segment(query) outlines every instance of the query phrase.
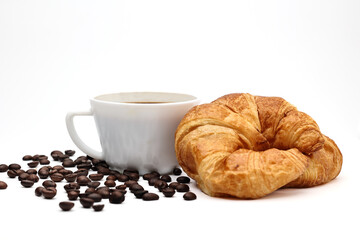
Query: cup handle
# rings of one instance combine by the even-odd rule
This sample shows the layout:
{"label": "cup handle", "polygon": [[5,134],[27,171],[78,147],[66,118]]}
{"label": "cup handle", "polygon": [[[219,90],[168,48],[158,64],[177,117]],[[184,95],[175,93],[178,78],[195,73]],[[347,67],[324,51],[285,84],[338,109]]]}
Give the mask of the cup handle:
{"label": "cup handle", "polygon": [[94,158],[99,159],[104,159],[104,153],[96,150],[90,147],[81,140],[75,128],[73,120],[75,116],[93,116],[93,112],[90,110],[86,111],[72,112],[67,113],[66,118],[66,124],[68,132],[75,145],[86,154]]}

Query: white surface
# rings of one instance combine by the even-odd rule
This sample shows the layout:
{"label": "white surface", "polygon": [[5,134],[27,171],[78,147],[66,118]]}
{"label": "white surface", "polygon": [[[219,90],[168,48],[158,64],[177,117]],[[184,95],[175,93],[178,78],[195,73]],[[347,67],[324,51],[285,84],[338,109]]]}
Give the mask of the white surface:
{"label": "white surface", "polygon": [[[18,182],[0,172],[0,179],[9,183],[8,189],[0,192],[0,227],[6,231],[1,238],[8,239],[14,236],[37,235],[42,231],[48,234],[55,229],[55,240],[71,233],[80,233],[89,238],[100,237],[104,238],[144,236],[151,238],[168,237],[179,239],[187,237],[257,239],[271,238],[284,239],[323,239],[332,238],[359,239],[358,223],[352,219],[360,214],[358,202],[359,134],[356,130],[360,121],[359,93],[360,69],[360,1],[125,1],[30,1],[2,0],[0,4],[0,129],[1,163],[21,162],[21,157],[26,154],[48,153],[55,149],[76,149],[67,133],[64,119],[67,111],[89,109],[88,98],[104,93],[120,91],[158,91],[181,92],[192,94],[207,102],[229,92],[247,92],[258,95],[281,96],[315,119],[323,132],[335,140],[344,155],[343,171],[336,180],[326,185],[308,189],[281,190],[262,199],[253,201],[233,200],[211,198],[198,192],[198,201],[186,202],[180,198],[149,202],[127,200],[121,205],[106,205],[103,212],[97,213],[79,207],[68,213],[60,212],[57,204],[66,196],[59,194],[54,200],[48,201],[36,197],[32,189],[20,189]],[[94,123],[89,120],[78,119],[79,133],[92,146],[99,147]]]}

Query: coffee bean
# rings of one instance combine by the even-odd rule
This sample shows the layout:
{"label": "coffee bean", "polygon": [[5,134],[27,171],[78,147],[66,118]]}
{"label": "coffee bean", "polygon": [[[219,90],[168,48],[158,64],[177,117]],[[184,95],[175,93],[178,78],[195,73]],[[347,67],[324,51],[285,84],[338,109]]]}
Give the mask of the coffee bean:
{"label": "coffee bean", "polygon": [[57,192],[55,188],[51,187],[47,188],[46,188],[42,190],[42,195],[43,195],[45,199],[51,199],[55,197]]}
{"label": "coffee bean", "polygon": [[115,188],[119,190],[124,190],[128,187],[124,184],[122,184],[115,187]]}
{"label": "coffee bean", "polygon": [[69,158],[67,158],[63,160],[62,165],[62,166],[67,168],[74,167],[76,166],[75,162]]}
{"label": "coffee bean", "polygon": [[91,174],[90,173],[89,178],[94,181],[98,181],[102,180],[102,179],[104,175],[100,173],[96,174]]}
{"label": "coffee bean", "polygon": [[143,179],[146,180],[150,180],[152,178],[156,178],[156,175],[151,173],[147,173],[143,175]]}
{"label": "coffee bean", "polygon": [[87,186],[88,183],[92,181],[86,176],[80,175],[79,177],[78,175],[76,182],[77,180],[77,183],[81,186]]}
{"label": "coffee bean", "polygon": [[19,182],[20,181],[25,180],[29,177],[29,174],[28,174],[24,172],[25,173],[21,173],[18,177]]}
{"label": "coffee bean", "polygon": [[190,183],[190,178],[185,176],[181,176],[176,179],[178,181],[176,182],[183,183]]}
{"label": "coffee bean", "polygon": [[111,193],[109,197],[109,202],[114,204],[118,204],[122,203],[125,199],[125,197],[123,193],[119,191],[115,191]]}
{"label": "coffee bean", "polygon": [[72,182],[64,185],[64,189],[68,192],[68,191],[73,190],[80,189],[80,185],[79,184],[75,182]]}
{"label": "coffee bean", "polygon": [[132,173],[134,172],[130,173],[124,174],[128,176],[130,180],[138,181],[139,179],[139,174],[137,173]]}
{"label": "coffee bean", "polygon": [[34,168],[38,166],[39,162],[38,161],[35,161],[31,162],[27,164],[30,168]]}
{"label": "coffee bean", "polygon": [[59,170],[58,172],[64,176],[65,177],[68,175],[73,174],[78,175],[72,172],[74,171],[72,171],[68,169],[64,169],[66,168]]}
{"label": "coffee bean", "polygon": [[160,173],[156,171],[152,171],[151,174],[155,175],[153,176],[159,178],[160,178]]}
{"label": "coffee bean", "polygon": [[76,200],[78,198],[79,194],[79,192],[74,190],[71,190],[67,192],[68,199],[71,200]]}
{"label": "coffee bean", "polygon": [[34,183],[39,181],[39,177],[35,174],[29,174],[28,178],[26,179],[31,181],[35,182]]}
{"label": "coffee bean", "polygon": [[169,188],[170,187],[174,189],[176,189],[176,187],[181,183],[175,182],[173,182],[169,184]]}
{"label": "coffee bean", "polygon": [[162,175],[160,179],[166,182],[171,182],[171,177],[168,175],[163,175],[163,177]]}
{"label": "coffee bean", "polygon": [[26,171],[26,173],[31,174],[37,174],[37,170],[35,169],[31,169],[33,168],[29,169]]}
{"label": "coffee bean", "polygon": [[175,190],[172,188],[168,187],[163,189],[162,188],[162,193],[163,193],[165,197],[171,197],[175,194]]}
{"label": "coffee bean", "polygon": [[46,165],[50,164],[50,161],[47,159],[40,159],[39,163],[42,165]]}
{"label": "coffee bean", "polygon": [[127,168],[129,169],[125,169],[123,172],[123,174],[128,175],[130,173],[134,173],[139,174],[139,171],[137,169],[131,168]]}
{"label": "coffee bean", "polygon": [[162,189],[163,189],[169,186],[167,184],[165,181],[159,179],[159,180],[156,181],[154,185],[154,187],[156,187],[161,193]]}
{"label": "coffee bean", "polygon": [[65,177],[64,177],[67,182],[74,182],[76,180],[77,176],[77,174],[76,173],[73,173],[65,175]]}
{"label": "coffee bean", "polygon": [[129,187],[133,184],[137,184],[137,181],[131,180],[129,180],[124,183],[127,187]]}
{"label": "coffee bean", "polygon": [[52,167],[52,170],[56,170],[57,172],[63,169],[64,169],[64,167],[60,165],[56,165]]}
{"label": "coffee bean", "polygon": [[55,150],[50,153],[50,154],[55,161],[58,161],[59,160],[59,156],[64,154],[62,152],[58,150]]}
{"label": "coffee bean", "polygon": [[147,190],[135,190],[137,191],[133,191],[133,194],[136,196],[134,197],[141,199],[139,198],[143,198],[142,197],[145,193],[149,193],[148,192]]}
{"label": "coffee bean", "polygon": [[157,194],[153,193],[146,193],[142,195],[142,199],[146,201],[151,201],[160,199],[159,198],[159,196]]}
{"label": "coffee bean", "polygon": [[92,206],[94,202],[94,200],[90,198],[84,197],[85,198],[80,198],[80,202],[84,208],[88,208],[92,207]]}
{"label": "coffee bean", "polygon": [[195,200],[197,197],[194,193],[189,191],[190,192],[186,192],[183,196],[184,199],[187,200]]}
{"label": "coffee bean", "polygon": [[129,188],[131,192],[137,191],[140,190],[144,190],[144,189],[141,185],[137,184],[132,184]]}
{"label": "coffee bean", "polygon": [[0,164],[0,172],[6,172],[8,170],[8,166],[5,164]]}
{"label": "coffee bean", "polygon": [[111,173],[110,169],[102,166],[97,166],[97,172],[102,174],[105,175],[109,175]]}
{"label": "coffee bean", "polygon": [[101,188],[97,190],[97,194],[98,192],[102,197],[104,199],[108,199],[110,195],[110,193],[109,189],[105,188]]}
{"label": "coffee bean", "polygon": [[47,180],[43,181],[42,185],[46,188],[52,187],[56,188],[56,186],[57,186],[55,182],[51,180]]}
{"label": "coffee bean", "polygon": [[97,188],[100,184],[100,182],[96,182],[98,181],[94,182],[90,182],[86,185],[89,187],[93,188]]}
{"label": "coffee bean", "polygon": [[153,179],[152,177],[149,181],[148,179],[148,183],[150,186],[154,186],[156,181],[160,180],[158,179],[160,178],[155,177]]}
{"label": "coffee bean", "polygon": [[65,154],[69,156],[73,156],[75,154],[75,150],[65,150]]}
{"label": "coffee bean", "polygon": [[115,181],[113,180],[106,180],[104,184],[105,186],[110,187],[115,187],[116,185]]}
{"label": "coffee bean", "polygon": [[98,205],[94,205],[91,207],[95,210],[93,211],[102,211],[104,207],[104,204],[96,204]]}
{"label": "coffee bean", "polygon": [[8,177],[13,178],[15,178],[17,175],[16,171],[14,170],[9,169],[7,172]]}
{"label": "coffee bean", "polygon": [[64,211],[68,211],[72,209],[74,207],[74,203],[72,202],[64,201],[59,203],[59,207]]}
{"label": "coffee bean", "polygon": [[8,168],[8,169],[13,170],[17,170],[21,169],[21,166],[19,164],[13,163],[9,165]]}
{"label": "coffee bean", "polygon": [[35,191],[35,195],[39,197],[40,196],[42,196],[42,192],[45,188],[40,186],[36,188]]}
{"label": "coffee bean", "polygon": [[108,180],[113,180],[113,181],[117,180],[117,177],[114,175],[110,175],[105,179]]}
{"label": "coffee bean", "polygon": [[8,185],[3,181],[0,181],[0,189],[6,189]]}
{"label": "coffee bean", "polygon": [[49,170],[47,169],[40,169],[38,172],[38,174],[41,179],[45,179],[48,178],[49,174]]}
{"label": "coffee bean", "polygon": [[173,174],[179,176],[177,175],[181,175],[182,171],[180,168],[176,167],[173,169]]}
{"label": "coffee bean", "polygon": [[55,173],[51,175],[50,174],[50,178],[55,182],[61,182],[64,178],[65,177],[61,174],[59,173]]}
{"label": "coffee bean", "polygon": [[95,190],[97,189],[93,188],[90,187],[86,189],[85,192],[85,193],[89,195],[89,194],[94,193],[97,191]]}
{"label": "coffee bean", "polygon": [[77,168],[80,169],[85,169],[90,170],[92,166],[92,163],[90,162],[85,162],[87,163],[82,163],[77,165]]}
{"label": "coffee bean", "polygon": [[118,181],[123,182],[125,182],[129,180],[129,177],[127,175],[121,174],[117,176],[118,180]]}
{"label": "coffee bean", "polygon": [[189,186],[185,184],[181,183],[176,187],[177,192],[188,192],[189,190]]}
{"label": "coffee bean", "polygon": [[23,156],[22,160],[27,161],[33,160],[33,157],[30,155],[26,155],[24,156]]}
{"label": "coffee bean", "polygon": [[87,176],[88,174],[88,170],[86,169],[78,169],[78,170],[73,173],[75,173],[79,176]]}
{"label": "coffee bean", "polygon": [[97,193],[96,194],[95,192],[90,194],[86,197],[93,199],[95,203],[96,202],[100,202],[102,199],[102,198],[101,194]]}
{"label": "coffee bean", "polygon": [[29,180],[21,180],[21,185],[25,187],[25,188],[29,188],[33,186],[34,184],[34,182]]}

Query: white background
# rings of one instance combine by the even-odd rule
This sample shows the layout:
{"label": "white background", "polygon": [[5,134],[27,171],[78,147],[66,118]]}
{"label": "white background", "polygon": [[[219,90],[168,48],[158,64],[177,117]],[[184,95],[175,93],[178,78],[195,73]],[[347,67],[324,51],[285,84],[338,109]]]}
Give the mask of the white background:
{"label": "white background", "polygon": [[[66,198],[61,190],[55,199],[47,201],[36,197],[31,189],[23,189],[15,179],[9,179],[5,173],[0,173],[0,179],[9,183],[9,188],[0,192],[0,214],[1,232],[7,237],[31,235],[35,237],[43,230],[46,237],[54,230],[56,240],[75,232],[87,237],[138,238],[147,236],[151,238],[218,238],[255,239],[259,238],[296,239],[337,238],[360,239],[357,220],[359,213],[359,181],[360,113],[359,98],[360,83],[360,1],[195,1],[49,1],[33,1],[1,0],[0,5],[0,140],[1,152],[0,163],[20,162],[25,169],[26,164],[20,160],[24,154],[48,154],[53,150],[77,149],[67,134],[64,118],[67,111],[89,109],[89,98],[103,93],[123,91],[161,91],[192,93],[206,103],[230,92],[248,92],[255,95],[281,96],[315,119],[323,132],[335,140],[344,155],[343,169],[339,177],[329,184],[309,189],[280,190],[262,199],[251,201],[211,198],[203,194],[192,184],[192,188],[198,195],[197,201],[185,202],[179,194],[173,199],[162,199],[156,202],[144,202],[129,198],[121,205],[106,204],[103,212],[98,213],[76,206],[70,213],[61,212],[56,204]],[[100,148],[93,119],[78,119],[80,135],[92,146]]]}

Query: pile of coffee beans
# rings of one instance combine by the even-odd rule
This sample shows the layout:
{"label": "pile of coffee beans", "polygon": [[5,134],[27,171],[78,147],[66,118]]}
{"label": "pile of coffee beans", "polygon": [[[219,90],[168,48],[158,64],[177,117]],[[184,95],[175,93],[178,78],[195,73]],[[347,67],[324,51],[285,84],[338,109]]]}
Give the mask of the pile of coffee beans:
{"label": "pile of coffee beans", "polygon": [[[141,199],[145,201],[154,201],[159,200],[161,195],[166,198],[171,198],[177,193],[183,193],[183,200],[196,200],[196,195],[189,190],[190,177],[185,176],[180,176],[183,172],[179,167],[174,168],[173,173],[176,179],[175,182],[169,174],[162,175],[155,171],[150,172],[140,176],[136,169],[126,169],[122,172],[111,169],[104,160],[95,159],[88,156],[81,156],[74,158],[75,150],[69,150],[63,151],[55,150],[50,153],[51,158],[56,164],[52,167],[48,156],[44,155],[26,155],[21,159],[27,162],[29,168],[25,171],[19,163],[13,163],[7,166],[6,164],[0,164],[0,172],[6,172],[9,178],[17,178],[24,188],[30,188],[42,180],[41,186],[37,186],[34,191],[36,196],[46,199],[52,199],[58,194],[57,183],[64,183],[64,189],[69,201],[63,201],[59,203],[59,207],[64,211],[70,211],[78,199],[83,208],[91,208],[95,211],[102,211],[106,204],[97,204],[106,198],[110,204],[120,204],[125,201],[125,197],[128,192],[132,193],[137,199]],[[140,183],[141,178],[148,183],[147,189],[151,188],[151,191],[145,189]],[[0,189],[7,189],[7,184],[0,180]]]}

